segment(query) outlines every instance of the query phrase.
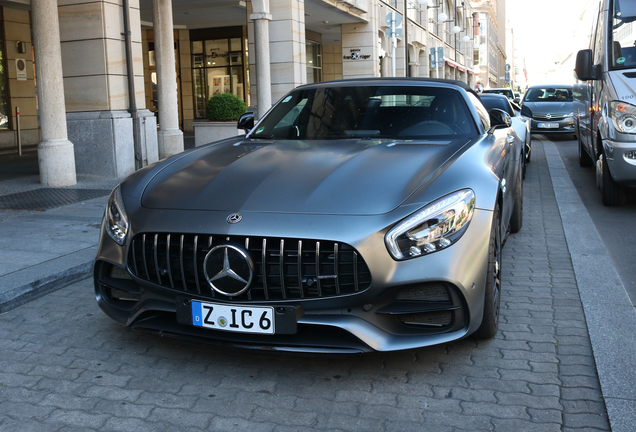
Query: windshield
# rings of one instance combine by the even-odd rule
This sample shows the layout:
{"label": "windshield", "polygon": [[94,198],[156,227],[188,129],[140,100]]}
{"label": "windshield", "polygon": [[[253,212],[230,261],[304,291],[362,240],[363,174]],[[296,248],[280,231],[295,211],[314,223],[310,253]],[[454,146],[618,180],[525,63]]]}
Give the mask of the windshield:
{"label": "windshield", "polygon": [[623,69],[636,67],[636,27],[634,27],[634,21],[636,21],[636,3],[632,0],[614,0],[613,4],[612,27],[610,37],[610,64],[612,69]]}
{"label": "windshield", "polygon": [[508,89],[486,89],[482,92],[486,93],[490,93],[503,95],[509,98],[510,99],[512,99],[513,95],[512,91]]}
{"label": "windshield", "polygon": [[459,91],[447,88],[415,86],[357,86],[355,87],[328,87],[313,89],[299,89],[286,96],[268,114],[249,137],[254,138],[316,140],[325,140],[355,138],[398,138],[402,139],[423,138],[460,138],[477,135],[477,129],[466,102]]}
{"label": "windshield", "polygon": [[525,95],[523,102],[573,102],[572,87],[531,87]]}

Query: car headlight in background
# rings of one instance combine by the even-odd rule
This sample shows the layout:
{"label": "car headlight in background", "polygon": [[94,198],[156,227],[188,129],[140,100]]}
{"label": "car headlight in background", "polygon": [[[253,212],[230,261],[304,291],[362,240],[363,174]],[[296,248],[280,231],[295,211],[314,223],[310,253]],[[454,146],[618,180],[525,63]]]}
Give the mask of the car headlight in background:
{"label": "car headlight in background", "polygon": [[128,218],[126,214],[120,190],[119,184],[112,192],[109,197],[106,209],[105,216],[106,229],[111,238],[120,245],[124,245],[127,236],[129,225]]}
{"label": "car headlight in background", "polygon": [[474,192],[468,188],[453,193],[439,199],[419,210],[399,223],[388,232],[385,237],[385,243],[391,255],[397,260],[403,260],[429,254],[445,248],[456,242],[464,232],[472,218],[474,211],[475,199]]}
{"label": "car headlight in background", "polygon": [[609,116],[612,120],[614,126],[619,132],[631,134],[636,133],[636,106],[620,101],[613,101],[609,103]]}

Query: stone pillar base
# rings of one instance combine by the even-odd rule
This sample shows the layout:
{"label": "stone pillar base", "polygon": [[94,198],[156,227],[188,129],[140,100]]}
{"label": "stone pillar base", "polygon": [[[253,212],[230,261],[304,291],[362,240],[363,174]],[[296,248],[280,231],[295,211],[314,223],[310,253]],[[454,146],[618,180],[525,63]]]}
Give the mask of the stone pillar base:
{"label": "stone pillar base", "polygon": [[157,137],[159,153],[159,159],[164,159],[173,155],[184,151],[184,140],[182,131],[178,129],[170,129],[166,130],[161,130],[157,132]]}
{"label": "stone pillar base", "polygon": [[38,158],[41,183],[47,186],[61,187],[66,186],[71,186],[76,184],[76,179],[74,149],[73,143],[68,140],[62,139],[60,140],[54,140],[42,141],[38,146]]}
{"label": "stone pillar base", "polygon": [[145,142],[145,152],[143,152],[144,165],[153,164],[159,160],[157,133],[157,119],[154,113],[146,109],[140,109],[138,111],[140,135],[140,140],[142,144],[142,149]]}
{"label": "stone pillar base", "polygon": [[[127,110],[119,111],[104,111],[67,113],[67,125],[69,139],[75,143],[75,157],[78,174],[87,174],[110,178],[121,178],[132,174],[135,170],[135,163],[132,116]],[[140,138],[142,148],[146,148],[144,156],[150,164],[157,160],[156,139],[156,119],[153,114],[146,110],[139,110]]]}

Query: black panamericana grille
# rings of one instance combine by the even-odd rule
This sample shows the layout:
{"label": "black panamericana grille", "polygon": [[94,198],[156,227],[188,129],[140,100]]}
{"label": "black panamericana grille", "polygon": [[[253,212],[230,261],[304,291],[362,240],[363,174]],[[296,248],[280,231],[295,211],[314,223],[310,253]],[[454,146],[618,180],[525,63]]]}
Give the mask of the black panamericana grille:
{"label": "black panamericana grille", "polygon": [[[206,297],[236,301],[271,301],[335,297],[365,291],[371,284],[370,271],[360,254],[349,245],[330,241],[299,239],[232,236],[218,236],[183,234],[148,233],[135,235],[128,256],[128,267],[133,275],[143,280],[169,288]],[[246,249],[254,262],[254,279],[246,293],[232,297],[222,295],[212,290],[203,272],[204,259],[211,248],[221,244],[233,244]]]}

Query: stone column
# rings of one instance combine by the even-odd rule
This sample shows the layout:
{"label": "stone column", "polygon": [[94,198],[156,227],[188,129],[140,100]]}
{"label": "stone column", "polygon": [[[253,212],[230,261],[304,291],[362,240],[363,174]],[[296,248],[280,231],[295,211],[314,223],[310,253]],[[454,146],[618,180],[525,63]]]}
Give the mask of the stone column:
{"label": "stone column", "polygon": [[73,143],[68,140],[67,129],[60,41],[57,0],[39,0],[33,2],[32,7],[34,43],[38,84],[37,88],[39,105],[42,140],[38,146],[38,153],[40,176],[41,183],[48,186],[70,186],[76,184],[75,160]]}
{"label": "stone column", "polygon": [[172,8],[172,0],[153,0],[154,37],[155,41],[155,56],[157,75],[159,119],[158,144],[160,159],[182,152],[184,148],[183,134],[179,127],[176,68],[174,48],[174,36]]}
{"label": "stone column", "polygon": [[[138,126],[142,157],[149,163],[158,161],[156,119],[153,113],[146,109],[145,100],[142,37],[138,1],[127,2],[108,0],[58,0],[58,6],[68,137],[74,143],[76,170],[78,175],[85,174],[111,178],[122,178],[135,172],[135,155],[132,117],[130,111],[130,90],[128,84],[128,62],[132,63],[138,120]],[[125,38],[124,3],[130,3],[129,15],[131,24],[132,56],[127,55]]]}
{"label": "stone column", "polygon": [[272,18],[271,14],[265,12],[251,13],[249,18],[254,21],[256,67],[258,71],[256,78],[257,83],[258,118],[261,118],[269,109],[272,105],[271,88],[270,44],[269,33],[269,22]]}
{"label": "stone column", "polygon": [[[384,23],[384,17],[378,18],[379,8],[373,7],[369,7],[366,15],[368,22],[341,24],[343,68],[343,79],[354,78],[378,77],[380,74],[378,58],[379,58],[380,47],[377,40],[379,32],[379,21]],[[396,58],[397,62],[396,71],[396,76],[403,77],[405,69],[404,58],[404,46],[398,40],[398,45],[396,49]],[[388,44],[386,62],[391,62],[392,49],[392,45]]]}

